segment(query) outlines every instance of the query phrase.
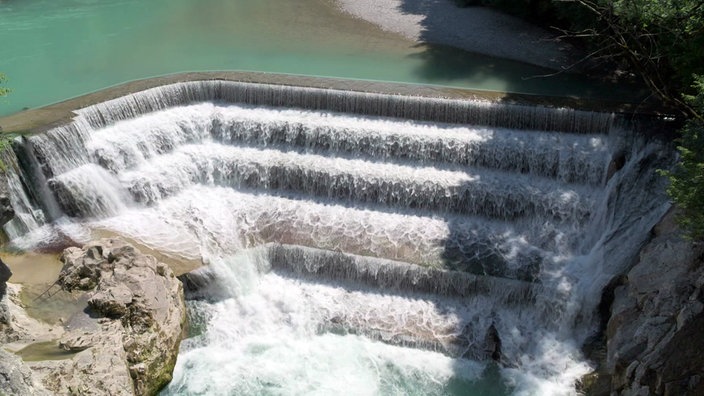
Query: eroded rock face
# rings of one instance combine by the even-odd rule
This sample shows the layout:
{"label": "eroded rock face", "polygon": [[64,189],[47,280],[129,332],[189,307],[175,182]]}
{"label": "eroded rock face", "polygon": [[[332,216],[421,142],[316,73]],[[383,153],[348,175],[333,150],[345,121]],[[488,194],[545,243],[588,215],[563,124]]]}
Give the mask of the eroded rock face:
{"label": "eroded rock face", "polygon": [[[15,212],[12,206],[7,184],[6,176],[4,171],[0,170],[0,226],[3,225],[9,221],[15,216]],[[2,157],[1,153],[0,157]]]}
{"label": "eroded rock face", "polygon": [[13,284],[4,284],[4,294],[0,299],[0,395],[19,395],[26,396],[51,395],[33,375],[32,370],[23,362],[21,358],[5,349],[8,344],[22,339],[36,340],[49,331],[50,326],[36,321],[24,315],[24,311],[18,306],[20,286]]}
{"label": "eroded rock face", "polygon": [[86,318],[74,319],[68,330],[59,340],[59,346],[67,351],[77,353],[70,360],[48,360],[28,363],[49,390],[57,394],[111,395],[154,394],[170,380],[185,324],[186,314],[182,286],[168,267],[151,256],[143,255],[134,247],[119,239],[105,239],[88,244],[83,248],[67,248],[60,259],[64,264],[58,283],[64,290],[89,293]]}
{"label": "eroded rock face", "polygon": [[606,328],[607,345],[606,370],[611,376],[611,394],[636,395],[704,395],[704,289],[704,247],[685,240],[673,222],[674,214],[670,213],[655,230],[655,238],[641,251],[640,260],[627,274],[625,284],[616,288],[610,318]]}
{"label": "eroded rock face", "polygon": [[0,394],[29,396],[34,395],[49,395],[49,393],[33,382],[32,374],[28,367],[24,365],[21,359],[15,355],[0,348]]}
{"label": "eroded rock face", "polygon": [[11,317],[7,303],[7,281],[11,278],[12,273],[7,265],[0,259],[0,332],[4,331],[6,327],[10,324]]}

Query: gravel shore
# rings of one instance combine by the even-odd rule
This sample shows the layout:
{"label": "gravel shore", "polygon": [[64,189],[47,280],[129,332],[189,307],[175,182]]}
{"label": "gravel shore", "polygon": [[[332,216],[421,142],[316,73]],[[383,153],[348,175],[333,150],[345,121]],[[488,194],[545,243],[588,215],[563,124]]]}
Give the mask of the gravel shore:
{"label": "gravel shore", "polygon": [[416,42],[448,45],[487,55],[519,61],[558,70],[567,65],[572,48],[567,44],[556,40],[553,34],[521,20],[484,7],[459,8],[451,0],[336,0],[341,10],[354,16],[372,23],[387,31],[399,34]]}

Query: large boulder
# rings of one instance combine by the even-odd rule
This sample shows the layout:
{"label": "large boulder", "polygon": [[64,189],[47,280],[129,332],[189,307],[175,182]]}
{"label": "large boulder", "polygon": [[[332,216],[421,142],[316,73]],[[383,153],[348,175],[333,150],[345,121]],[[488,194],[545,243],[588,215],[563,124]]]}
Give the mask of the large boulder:
{"label": "large boulder", "polygon": [[611,312],[606,329],[607,348],[605,369],[611,376],[611,394],[628,395],[704,395],[704,279],[704,247],[685,239],[673,222],[674,214],[670,213],[654,230],[655,236],[641,251],[639,262],[628,272],[622,285],[615,288]]}
{"label": "large boulder", "polygon": [[[20,285],[4,283],[3,295],[0,299],[0,395],[21,395],[26,396],[51,395],[34,376],[32,370],[25,364],[21,358],[5,349],[14,341],[23,339],[36,340],[50,331],[51,326],[37,321],[27,316],[22,308],[18,304],[20,300],[19,294],[21,289]],[[4,266],[4,263],[0,262],[0,266]],[[10,276],[3,276],[3,280]]]}
{"label": "large boulder", "polygon": [[7,265],[0,259],[0,332],[4,330],[10,323],[11,317],[8,306],[7,301],[7,281],[11,278],[12,273]]}
{"label": "large boulder", "polygon": [[59,347],[76,356],[62,360],[46,360],[27,363],[47,388],[56,394],[111,395],[153,395],[170,380],[185,325],[186,313],[182,286],[168,266],[157,261],[154,257],[142,254],[134,247],[119,239],[104,239],[79,248],[67,248],[60,257],[64,265],[57,281],[60,287],[79,296],[84,293],[87,302],[85,318],[72,318],[68,324],[69,329],[58,341]]}
{"label": "large boulder", "polygon": [[0,258],[0,299],[6,295],[7,287],[7,282],[13,274],[10,269]]}
{"label": "large boulder", "polygon": [[50,395],[40,385],[35,383],[30,370],[26,365],[24,365],[21,359],[15,355],[0,348],[0,394],[29,396],[36,395]]}

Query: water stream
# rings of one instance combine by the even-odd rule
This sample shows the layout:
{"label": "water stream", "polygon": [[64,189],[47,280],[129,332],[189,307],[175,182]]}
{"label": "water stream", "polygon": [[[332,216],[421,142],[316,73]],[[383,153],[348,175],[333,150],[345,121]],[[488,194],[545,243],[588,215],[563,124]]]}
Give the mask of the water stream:
{"label": "water stream", "polygon": [[[99,232],[123,235],[159,252],[209,264],[188,276],[187,284],[192,335],[183,342],[173,381],[163,394],[357,394],[361,395],[574,394],[576,380],[590,369],[578,347],[596,326],[593,314],[602,287],[631,261],[653,225],[668,207],[654,169],[669,163],[663,146],[616,127],[613,115],[561,109],[392,96],[224,82],[196,82],[158,88],[83,109],[72,124],[15,142],[18,154],[32,156],[49,186],[50,196],[35,200],[53,200],[63,215],[51,223],[26,224],[27,232],[12,241],[18,248],[52,243],[46,237],[57,233],[80,242]],[[622,168],[613,170],[612,156],[626,156]]]}

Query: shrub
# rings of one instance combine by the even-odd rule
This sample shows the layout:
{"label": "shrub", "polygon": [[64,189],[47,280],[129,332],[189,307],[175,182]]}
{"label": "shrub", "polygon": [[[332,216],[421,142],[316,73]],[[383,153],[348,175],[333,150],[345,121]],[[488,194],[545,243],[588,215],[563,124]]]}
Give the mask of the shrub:
{"label": "shrub", "polygon": [[[704,240],[704,120],[697,117],[691,117],[681,131],[681,136],[678,140],[678,148],[680,155],[680,161],[672,172],[664,172],[669,178],[671,183],[667,192],[676,204],[683,212],[679,220],[691,239],[698,240]],[[695,76],[694,88],[698,94],[686,97],[687,101],[693,109],[697,110],[699,114],[704,114],[704,76]]]}

